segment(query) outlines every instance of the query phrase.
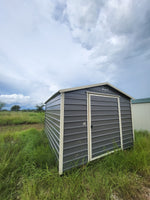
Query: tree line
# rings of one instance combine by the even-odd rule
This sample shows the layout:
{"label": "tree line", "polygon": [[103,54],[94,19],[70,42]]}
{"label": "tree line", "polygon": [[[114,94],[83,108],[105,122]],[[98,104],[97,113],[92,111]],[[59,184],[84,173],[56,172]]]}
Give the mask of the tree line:
{"label": "tree line", "polygon": [[[41,103],[41,104],[38,105],[38,103],[35,107],[37,108],[35,110],[33,109],[24,109],[21,111],[33,111],[37,110],[36,111],[40,112],[44,111],[43,107],[44,109],[44,104]],[[13,111],[20,111],[21,109],[22,108],[18,105],[13,105],[10,110]],[[3,111],[3,109],[6,105],[6,103],[2,102],[0,102],[0,111]]]}

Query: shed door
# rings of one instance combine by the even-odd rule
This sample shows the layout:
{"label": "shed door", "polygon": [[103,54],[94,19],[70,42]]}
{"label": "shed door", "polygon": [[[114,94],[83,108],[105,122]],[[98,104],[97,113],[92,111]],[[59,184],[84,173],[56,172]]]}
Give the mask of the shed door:
{"label": "shed door", "polygon": [[120,102],[119,97],[96,94],[88,94],[88,104],[89,110],[88,108],[89,128],[88,126],[89,132],[88,137],[90,138],[88,139],[89,145],[89,161],[103,156],[114,151],[115,149],[122,148],[122,132],[121,127],[120,106]]}

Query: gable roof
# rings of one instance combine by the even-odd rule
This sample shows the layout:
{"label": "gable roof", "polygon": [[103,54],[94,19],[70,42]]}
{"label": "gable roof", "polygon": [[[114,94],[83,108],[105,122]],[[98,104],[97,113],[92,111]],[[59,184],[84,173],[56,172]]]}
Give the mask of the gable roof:
{"label": "gable roof", "polygon": [[102,83],[96,84],[95,84],[83,86],[70,88],[64,89],[62,89],[57,92],[48,99],[45,103],[46,103],[51,99],[61,93],[69,92],[77,90],[85,89],[99,86],[107,85],[121,93],[128,97],[128,98],[133,99],[134,99],[134,98],[130,96],[114,86],[107,82]]}
{"label": "gable roof", "polygon": [[132,100],[132,104],[146,103],[150,103],[150,98],[143,98],[141,99],[136,99]]}

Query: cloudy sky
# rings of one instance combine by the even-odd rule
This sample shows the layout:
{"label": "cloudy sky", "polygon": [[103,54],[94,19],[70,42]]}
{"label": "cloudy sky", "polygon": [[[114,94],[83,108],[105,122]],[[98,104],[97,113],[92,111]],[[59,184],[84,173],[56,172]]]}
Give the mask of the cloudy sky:
{"label": "cloudy sky", "polygon": [[18,104],[23,107],[30,108],[39,103],[43,102],[54,93],[58,90],[64,88],[99,83],[107,81],[135,98],[139,98],[150,97],[150,0],[67,0],[0,0],[0,101],[6,102],[8,106],[14,104]]}

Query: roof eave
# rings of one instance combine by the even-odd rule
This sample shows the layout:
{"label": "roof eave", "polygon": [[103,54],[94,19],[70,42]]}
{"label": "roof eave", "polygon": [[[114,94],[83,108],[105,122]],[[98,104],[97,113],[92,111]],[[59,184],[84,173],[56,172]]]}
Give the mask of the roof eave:
{"label": "roof eave", "polygon": [[58,91],[49,98],[45,103],[46,105],[46,103],[57,95],[62,93],[69,92],[73,91],[78,90],[89,88],[100,86],[107,85],[113,88],[119,92],[123,94],[129,98],[131,99],[135,99],[133,97],[127,94],[114,86],[107,82],[105,82],[103,83],[95,84],[83,86],[71,88],[66,89],[62,89]]}
{"label": "roof eave", "polygon": [[60,93],[65,92],[63,93],[68,92],[69,92],[82,89],[94,87],[98,86],[107,85],[117,90],[118,91],[131,99],[135,99],[133,97],[125,93],[119,89],[115,87],[109,83],[107,82],[102,83],[96,84],[83,86],[79,87],[75,87],[73,88],[63,89],[59,90]]}
{"label": "roof eave", "polygon": [[57,95],[60,94],[60,91],[58,91],[55,93],[46,101],[45,102],[44,104],[46,104],[46,103]]}

